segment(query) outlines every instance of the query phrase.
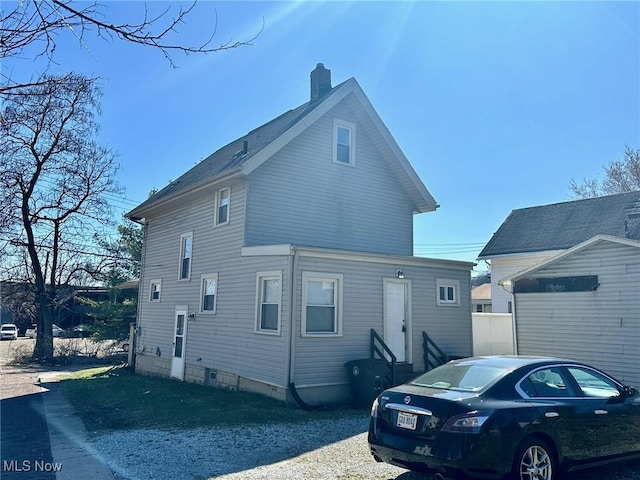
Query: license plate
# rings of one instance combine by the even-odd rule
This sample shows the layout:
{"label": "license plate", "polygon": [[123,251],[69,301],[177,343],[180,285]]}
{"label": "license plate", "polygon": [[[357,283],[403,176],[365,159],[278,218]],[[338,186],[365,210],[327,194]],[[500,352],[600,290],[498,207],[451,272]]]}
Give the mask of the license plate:
{"label": "license plate", "polygon": [[415,430],[417,425],[417,415],[402,412],[398,412],[398,417],[396,423],[397,427],[411,430]]}

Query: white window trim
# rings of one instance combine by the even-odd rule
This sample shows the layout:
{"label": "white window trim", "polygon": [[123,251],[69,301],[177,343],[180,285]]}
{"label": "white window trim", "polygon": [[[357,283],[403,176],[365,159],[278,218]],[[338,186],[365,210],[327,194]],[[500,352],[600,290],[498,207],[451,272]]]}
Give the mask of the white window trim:
{"label": "white window trim", "polygon": [[[184,281],[182,282],[190,281],[193,262],[193,246],[194,248],[193,239],[193,232],[188,232],[180,236],[180,245],[179,249],[180,253],[179,255],[178,274],[178,281]],[[183,251],[184,241],[187,237],[191,239],[191,252],[189,264],[188,274],[186,278],[182,278],[182,265],[184,258],[184,249]]]}
{"label": "white window trim", "polygon": [[[217,310],[218,292],[217,294],[218,286],[218,273],[212,273],[210,274],[205,274],[201,275],[200,284],[199,307],[199,313],[206,315],[215,315]],[[214,295],[214,299],[213,310],[204,310],[203,306],[204,302],[204,284],[205,280],[215,280]]]}
{"label": "white window trim", "polygon": [[[229,224],[230,219],[231,197],[231,187],[227,187],[216,191],[215,196],[215,204],[214,223],[214,227],[217,226]],[[227,193],[228,202],[227,209],[227,216],[226,221],[222,222],[219,221],[219,214],[220,200],[222,193],[226,191]]]}
{"label": "white window trim", "polygon": [[[456,280],[446,279],[436,279],[436,304],[439,306],[460,306],[460,281]],[[453,287],[454,293],[454,301],[442,300],[440,298],[440,287]]]}
{"label": "white window trim", "polygon": [[[338,337],[342,336],[343,299],[343,274],[311,272],[302,272],[302,303],[301,336],[306,337]],[[307,296],[307,281],[320,281],[335,282],[337,287],[334,293],[337,297],[336,306],[336,316],[334,330],[333,332],[307,332],[306,328]]]}
{"label": "white window trim", "polygon": [[[278,336],[281,335],[281,325],[282,303],[282,271],[267,271],[265,272],[258,272],[256,275],[256,301],[255,316],[254,333],[266,335],[274,335]],[[262,285],[263,280],[267,280],[268,279],[277,279],[279,282],[280,290],[278,298],[278,312],[277,329],[275,330],[261,329],[260,324]]]}
{"label": "white window trim", "polygon": [[[161,302],[162,290],[162,279],[154,279],[150,281],[149,303],[150,302],[157,303]],[[154,285],[158,285],[158,294],[159,294],[157,299],[153,299],[153,287]]]}
{"label": "white window trim", "polygon": [[[356,125],[353,123],[334,118],[333,123],[333,132],[332,155],[332,159],[333,163],[345,166],[355,167],[356,159]],[[348,164],[337,160],[338,133],[338,126],[350,130],[350,147],[349,151],[350,155]]]}

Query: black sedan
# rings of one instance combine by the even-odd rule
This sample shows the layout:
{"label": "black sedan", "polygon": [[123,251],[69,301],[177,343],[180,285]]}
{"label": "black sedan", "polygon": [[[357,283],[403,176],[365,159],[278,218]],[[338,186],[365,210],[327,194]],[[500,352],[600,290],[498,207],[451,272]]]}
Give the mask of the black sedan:
{"label": "black sedan", "polygon": [[555,480],[559,473],[607,462],[640,457],[640,394],[636,388],[625,386],[610,376],[586,364],[563,359],[513,356],[471,358],[453,361],[430,371],[405,384],[383,391],[373,403],[368,438],[371,453],[377,461],[390,463],[407,469],[432,473],[437,479],[468,478],[531,480]]}

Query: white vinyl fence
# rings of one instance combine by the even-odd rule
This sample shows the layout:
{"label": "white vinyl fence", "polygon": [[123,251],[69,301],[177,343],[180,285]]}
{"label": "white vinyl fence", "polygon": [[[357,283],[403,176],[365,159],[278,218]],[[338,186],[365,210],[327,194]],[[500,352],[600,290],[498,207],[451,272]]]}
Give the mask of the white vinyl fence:
{"label": "white vinyl fence", "polygon": [[472,313],[473,352],[474,356],[487,355],[515,354],[512,314],[506,313]]}

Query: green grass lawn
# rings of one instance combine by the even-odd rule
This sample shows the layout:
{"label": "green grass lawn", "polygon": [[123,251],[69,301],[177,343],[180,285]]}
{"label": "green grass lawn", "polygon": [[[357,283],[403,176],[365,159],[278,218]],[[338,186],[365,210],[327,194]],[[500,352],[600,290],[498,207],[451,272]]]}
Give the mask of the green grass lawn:
{"label": "green grass lawn", "polygon": [[228,425],[300,422],[316,419],[339,418],[347,416],[366,416],[368,412],[346,408],[320,412],[308,412],[276,400],[252,393],[232,391],[180,382],[164,378],[152,377],[136,374],[120,365],[82,370],[60,381],[61,388],[89,431],[94,432],[138,428],[176,429]]}

